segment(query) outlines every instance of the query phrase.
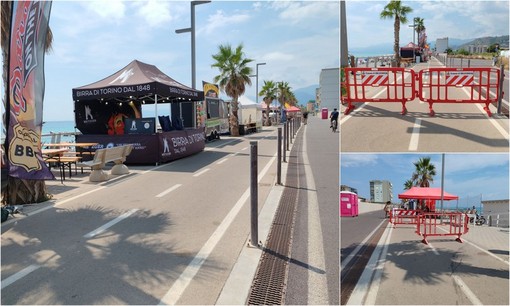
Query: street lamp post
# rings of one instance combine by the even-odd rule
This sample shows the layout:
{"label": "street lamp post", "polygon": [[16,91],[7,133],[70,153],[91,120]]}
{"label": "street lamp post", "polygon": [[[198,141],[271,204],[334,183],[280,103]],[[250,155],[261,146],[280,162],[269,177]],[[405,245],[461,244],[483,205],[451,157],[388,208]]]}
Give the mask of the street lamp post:
{"label": "street lamp post", "polygon": [[[184,33],[191,32],[191,66],[192,84],[192,88],[196,90],[196,71],[195,38],[195,6],[202,4],[210,3],[212,1],[190,1],[191,9],[191,27],[179,29],[175,30],[175,33],[179,34]],[[192,115],[192,124],[195,128],[196,124],[196,120],[195,109],[193,106],[192,110],[193,114]],[[180,112],[180,117],[182,121],[182,109],[181,104],[179,104]]]}
{"label": "street lamp post", "polygon": [[256,102],[258,106],[258,95],[259,97],[258,90],[258,69],[259,65],[266,65],[266,63],[257,63],[256,66]]}
{"label": "street lamp post", "polygon": [[417,17],[413,18],[413,24],[408,26],[411,27],[413,28],[413,62],[416,63],[415,46],[415,40],[416,24],[416,18]]}
{"label": "street lamp post", "polygon": [[175,30],[175,33],[179,34],[184,33],[191,32],[191,54],[192,84],[192,88],[196,90],[196,78],[195,47],[195,6],[197,5],[209,3],[212,1],[191,1],[190,6],[191,4],[191,27],[189,28],[184,28]]}

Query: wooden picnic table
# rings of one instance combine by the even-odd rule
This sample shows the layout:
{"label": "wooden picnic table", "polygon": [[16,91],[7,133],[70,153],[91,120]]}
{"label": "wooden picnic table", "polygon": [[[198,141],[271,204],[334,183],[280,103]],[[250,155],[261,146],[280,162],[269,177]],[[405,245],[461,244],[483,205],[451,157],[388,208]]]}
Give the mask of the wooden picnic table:
{"label": "wooden picnic table", "polygon": [[60,174],[61,178],[61,184],[65,179],[65,167],[69,167],[69,177],[73,176],[72,175],[71,165],[74,164],[76,169],[76,163],[82,159],[82,156],[65,156],[64,154],[70,150],[69,147],[62,146],[61,148],[42,149],[41,152],[46,163],[56,163],[59,169]]}

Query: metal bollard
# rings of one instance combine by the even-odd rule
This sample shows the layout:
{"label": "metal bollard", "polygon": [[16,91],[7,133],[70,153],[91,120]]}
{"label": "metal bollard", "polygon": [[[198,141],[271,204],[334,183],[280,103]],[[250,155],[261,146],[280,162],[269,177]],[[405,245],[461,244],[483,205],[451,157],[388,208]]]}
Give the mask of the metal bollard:
{"label": "metal bollard", "polygon": [[501,65],[500,68],[500,75],[498,93],[497,112],[498,115],[501,115],[502,102],[503,90],[505,75],[504,70],[504,65]]}
{"label": "metal bollard", "polygon": [[281,140],[282,134],[282,128],[280,127],[278,127],[278,139],[277,144],[278,142],[277,155],[277,185],[281,185],[281,171],[282,153],[281,147],[282,145],[282,138]]}
{"label": "metal bollard", "polygon": [[282,146],[283,144],[283,162],[286,162],[286,148],[285,146],[286,140],[288,136],[287,137],[287,132],[284,124],[283,129],[283,135],[284,133],[283,141]]}
{"label": "metal bollard", "polygon": [[258,178],[258,169],[257,165],[258,143],[257,141],[250,141],[250,186],[251,208],[251,238],[250,240],[251,246],[259,247],[258,240]]}
{"label": "metal bollard", "polygon": [[286,149],[288,152],[289,148],[289,137],[290,139],[289,135],[290,137],[289,132],[289,122],[287,119],[285,126],[286,124],[286,136],[287,134],[286,141]]}
{"label": "metal bollard", "polygon": [[289,123],[290,137],[290,144],[294,143],[293,142],[294,135],[293,130],[293,125],[294,119],[291,119]]}

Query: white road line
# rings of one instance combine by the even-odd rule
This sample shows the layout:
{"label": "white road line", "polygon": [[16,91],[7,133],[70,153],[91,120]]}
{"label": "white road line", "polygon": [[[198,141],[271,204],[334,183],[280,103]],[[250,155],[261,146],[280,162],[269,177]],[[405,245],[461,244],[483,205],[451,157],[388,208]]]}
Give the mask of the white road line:
{"label": "white road line", "polygon": [[[501,261],[506,264],[510,266],[510,262],[509,261],[499,257],[496,255],[487,250],[486,250],[479,246],[471,242],[464,238],[460,238],[463,239],[461,240],[468,243],[481,251],[494,258]],[[444,232],[448,233],[449,231],[441,227],[437,227]]]}
{"label": "white road line", "polygon": [[217,164],[219,165],[227,161],[228,159],[229,158],[225,158],[221,160],[216,163]]}
{"label": "white road line", "polygon": [[[375,305],[376,299],[379,289],[382,277],[382,274],[384,269],[384,265],[391,236],[393,230],[393,226],[390,226],[389,232],[386,238],[383,243],[384,243],[380,258],[379,259],[375,268],[374,278],[373,279],[367,294],[365,301],[365,305]],[[381,239],[378,243],[378,248],[381,244]]]}
{"label": "white road line", "polygon": [[419,134],[421,126],[421,120],[420,118],[416,118],[413,128],[411,137],[408,149],[410,151],[416,151],[418,147],[419,139]]}
{"label": "white road line", "polygon": [[243,151],[249,148],[247,147],[245,147],[240,150]]}
{"label": "white road line", "polygon": [[116,218],[112,220],[104,225],[89,233],[83,236],[85,238],[91,238],[103,232],[110,227],[123,220],[139,210],[140,209],[131,209],[131,210]]}
{"label": "white road line", "polygon": [[455,282],[471,302],[474,305],[483,305],[482,303],[470,289],[462,280],[461,278],[456,275],[453,275],[452,277]]}
{"label": "white road line", "polygon": [[41,267],[40,266],[35,264],[29,266],[5,279],[1,281],[1,289],[3,289],[8,286],[22,278],[34,271]]}
{"label": "white road line", "polygon": [[432,250],[435,255],[440,255],[438,251],[436,251],[438,250],[434,248],[431,243],[428,243],[428,247]]}
{"label": "white road line", "polygon": [[[207,258],[212,252],[239,212],[249,198],[250,192],[250,188],[249,186],[227,215],[222,222],[196,255],[190,263],[160,301],[159,305],[175,305],[182,295]],[[265,175],[276,158],[276,153],[272,158],[258,175],[258,182]]]}
{"label": "white road line", "polygon": [[155,196],[158,198],[160,198],[171,192],[175,190],[181,186],[183,185],[181,184],[177,184],[173,186],[164,191],[157,195]]}
{"label": "white road line", "polygon": [[193,173],[193,177],[197,177],[205,173],[210,170],[210,168],[206,168],[202,170],[194,174]]}
{"label": "white road line", "polygon": [[[308,224],[308,265],[324,271],[326,270],[322,231],[316,187],[315,182],[307,153],[307,129],[305,129],[303,137],[303,159],[307,190]],[[329,303],[327,280],[326,275],[318,273],[309,269],[308,272],[308,295],[307,304],[312,305],[325,305]]]}
{"label": "white road line", "polygon": [[[388,223],[387,227],[377,245],[353,291],[346,305],[372,305],[374,304],[378,289],[386,255],[389,240],[393,229],[392,225]],[[374,301],[371,303],[367,303],[369,298]],[[376,281],[377,276],[380,278]]]}
{"label": "white road line", "polygon": [[365,244],[375,233],[379,228],[385,221],[386,220],[384,220],[380,222],[380,224],[376,227],[375,227],[373,231],[359,244],[358,245],[342,262],[341,265],[341,269],[339,270],[343,270],[354,257]]}
{"label": "white road line", "polygon": [[496,120],[491,117],[488,116],[486,112],[480,104],[476,104],[476,105],[481,112],[487,116],[487,118],[491,123],[500,133],[505,139],[509,140],[509,135],[505,130],[505,129],[500,126],[496,121]]}

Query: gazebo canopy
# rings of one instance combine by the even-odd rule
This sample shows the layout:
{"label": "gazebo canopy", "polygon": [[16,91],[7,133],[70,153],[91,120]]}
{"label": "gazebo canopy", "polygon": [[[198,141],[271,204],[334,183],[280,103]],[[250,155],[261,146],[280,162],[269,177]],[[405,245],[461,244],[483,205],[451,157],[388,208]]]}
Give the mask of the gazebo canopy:
{"label": "gazebo canopy", "polygon": [[183,102],[190,101],[200,101],[204,99],[203,92],[186,86],[176,81],[159,70],[156,66],[144,63],[137,60],[134,60],[128,65],[112,75],[94,83],[73,89],[73,100],[95,100],[108,99],[131,100],[135,99],[142,100],[146,104],[154,104],[157,96],[157,103]]}
{"label": "gazebo canopy", "polygon": [[[398,195],[398,199],[422,199],[441,200],[441,188],[418,187],[412,187],[412,188]],[[443,200],[453,200],[458,199],[458,196],[447,193],[448,192],[443,192]]]}

